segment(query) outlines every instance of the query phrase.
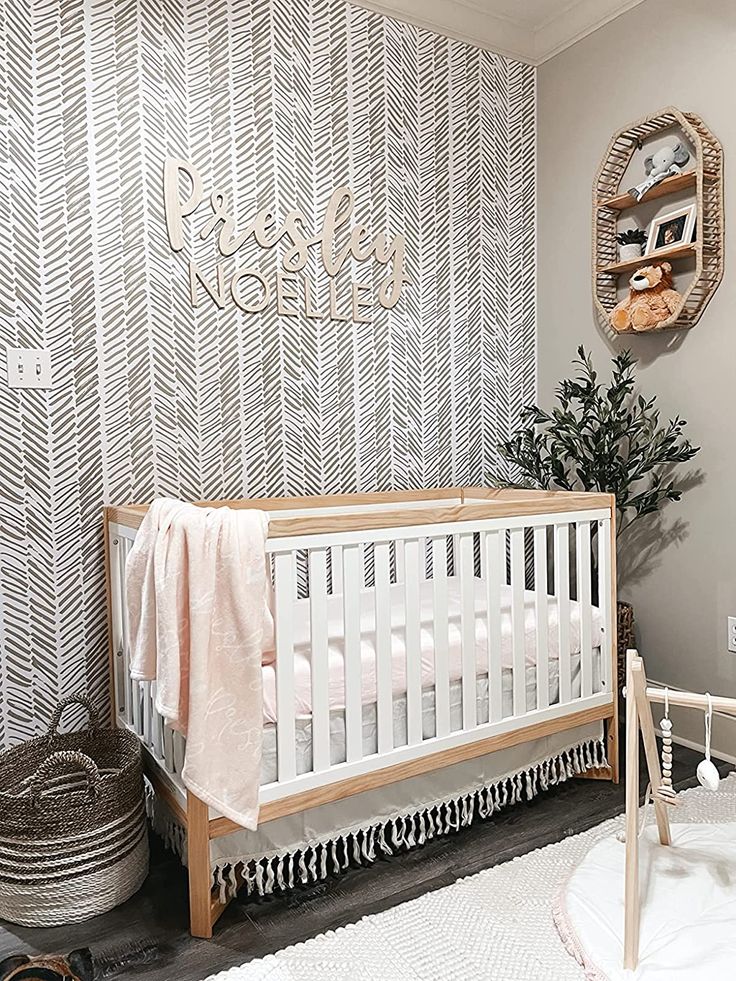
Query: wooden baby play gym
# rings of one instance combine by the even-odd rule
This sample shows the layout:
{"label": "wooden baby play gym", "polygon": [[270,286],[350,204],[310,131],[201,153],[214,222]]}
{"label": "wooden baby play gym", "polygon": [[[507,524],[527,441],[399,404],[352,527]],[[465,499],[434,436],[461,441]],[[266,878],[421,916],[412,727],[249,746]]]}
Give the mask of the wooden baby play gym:
{"label": "wooden baby play gym", "polygon": [[[718,785],[718,774],[710,759],[710,722],[713,711],[736,716],[736,699],[682,691],[674,691],[648,685],[643,660],[636,651],[629,651],[627,657],[626,716],[626,855],[625,880],[624,968],[636,969],[639,958],[639,938],[641,911],[641,889],[639,859],[639,733],[642,739],[656,818],[659,843],[663,846],[672,846],[669,810],[677,803],[668,774],[671,763],[671,724],[668,711],[669,705],[706,711],[706,757],[698,768],[698,779],[706,789],[715,790]],[[663,741],[662,766],[658,753],[651,704],[666,705],[665,716],[662,722]]]}

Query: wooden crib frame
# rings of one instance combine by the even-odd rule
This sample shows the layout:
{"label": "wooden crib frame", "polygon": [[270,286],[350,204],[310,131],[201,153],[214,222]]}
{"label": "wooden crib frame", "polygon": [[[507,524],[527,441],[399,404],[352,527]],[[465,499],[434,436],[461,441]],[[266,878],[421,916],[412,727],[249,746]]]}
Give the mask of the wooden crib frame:
{"label": "wooden crib frame", "polygon": [[[595,721],[605,722],[609,765],[585,775],[618,782],[618,730],[615,545],[615,498],[607,494],[451,487],[444,489],[368,494],[198,502],[202,505],[262,509],[270,514],[267,549],[273,556],[275,594],[278,780],[261,787],[259,824]],[[389,547],[400,548],[408,567],[419,560],[419,544],[428,542],[438,569],[445,565],[447,535],[456,543],[462,605],[463,729],[450,731],[444,687],[449,691],[446,652],[435,650],[436,737],[421,739],[421,669],[407,656],[407,745],[396,747],[386,734],[391,705],[390,661],[386,670],[377,623],[377,679],[378,753],[363,758],[360,740],[360,682],[351,677],[347,622],[351,614],[347,585],[359,570],[357,550],[368,544],[375,549],[376,565],[388,568]],[[171,733],[156,714],[149,682],[132,682],[127,671],[127,639],[122,592],[125,556],[149,505],[105,508],[111,686],[116,722],[134,732],[143,744],[146,770],[156,793],[162,796],[187,833],[191,934],[207,938],[224,907],[211,888],[209,841],[241,829],[229,819],[210,813],[204,802],[185,790],[172,761]],[[310,578],[326,590],[326,551],[339,550],[345,586],[346,763],[329,764],[329,705],[313,700],[314,770],[298,776],[295,771],[293,653],[288,606],[295,595],[294,556],[298,550],[309,550]],[[498,705],[489,710],[489,722],[477,725],[472,635],[475,614],[465,601],[478,547],[487,564],[489,636],[493,638],[491,591],[507,570],[504,542],[509,551],[513,644],[513,715],[503,717]],[[560,609],[559,700],[550,706],[546,633],[537,643],[537,710],[526,711],[523,619],[525,531],[533,528],[536,617],[547,617],[547,546],[554,542],[555,593]],[[574,697],[570,686],[569,623],[571,525],[575,526],[576,581],[589,593],[591,586],[591,527],[597,525],[599,605],[605,622],[601,654],[601,690],[593,693],[590,642],[590,605],[581,604],[580,697]],[[446,595],[445,571],[433,577],[435,612]],[[405,578],[408,647],[409,604],[417,602],[412,576]],[[313,633],[313,685],[320,683],[318,657]],[[317,588],[312,622],[318,622],[323,609]],[[489,644],[489,672],[502,669],[495,659]],[[376,571],[376,609],[382,600]]]}

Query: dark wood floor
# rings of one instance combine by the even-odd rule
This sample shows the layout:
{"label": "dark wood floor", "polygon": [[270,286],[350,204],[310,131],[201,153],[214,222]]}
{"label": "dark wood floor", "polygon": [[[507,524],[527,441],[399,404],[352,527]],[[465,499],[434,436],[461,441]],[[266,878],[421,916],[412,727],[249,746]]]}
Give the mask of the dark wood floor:
{"label": "dark wood floor", "polygon": [[[589,828],[624,810],[623,784],[574,779],[526,804],[519,805],[451,836],[436,840],[405,854],[380,861],[370,868],[352,869],[327,882],[283,896],[258,901],[244,899],[232,903],[218,923],[213,941],[193,940],[187,933],[188,917],[186,875],[176,859],[154,844],[151,872],[146,884],[136,896],[114,911],[81,924],[51,929],[30,929],[0,924],[0,960],[9,953],[66,951],[89,945],[100,963],[98,977],[147,978],[153,981],[199,981],[208,975],[258,957],[412,899],[469,875]],[[689,750],[676,746],[673,780],[678,789],[695,784],[694,770],[701,757]],[[722,774],[732,769],[724,764]]]}

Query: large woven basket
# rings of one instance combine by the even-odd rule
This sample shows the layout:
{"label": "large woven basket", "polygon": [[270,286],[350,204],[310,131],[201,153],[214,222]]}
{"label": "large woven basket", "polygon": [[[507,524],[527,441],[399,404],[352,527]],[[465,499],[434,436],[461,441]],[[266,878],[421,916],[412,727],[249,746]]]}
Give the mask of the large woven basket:
{"label": "large woven basket", "polygon": [[[113,908],[139,889],[147,874],[149,858],[140,745],[133,735],[124,730],[101,728],[93,705],[83,696],[70,696],[59,703],[46,736],[35,738],[0,754],[0,918],[26,926],[51,926],[83,920]],[[58,727],[63,709],[72,702],[82,703],[90,713],[90,726],[80,732],[58,734]]]}

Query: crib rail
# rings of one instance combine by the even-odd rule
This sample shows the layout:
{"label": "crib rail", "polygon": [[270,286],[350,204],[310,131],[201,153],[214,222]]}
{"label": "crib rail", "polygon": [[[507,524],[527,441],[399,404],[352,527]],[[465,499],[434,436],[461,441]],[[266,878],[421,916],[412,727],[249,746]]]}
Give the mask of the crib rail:
{"label": "crib rail", "polygon": [[[278,804],[338,785],[354,792],[486,752],[560,728],[559,720],[570,717],[572,725],[612,716],[615,693],[612,516],[610,499],[597,495],[570,495],[567,511],[555,495],[551,509],[513,503],[490,518],[486,501],[467,495],[445,498],[430,510],[418,499],[405,501],[406,524],[396,524],[394,501],[388,525],[384,507],[334,505],[330,521],[323,510],[280,509],[280,522],[268,542],[274,588],[276,635],[276,779],[261,786],[260,803],[274,815],[290,812]],[[118,721],[136,733],[156,763],[179,785],[185,742],[155,712],[155,683],[131,681],[124,601],[124,569],[136,528],[122,520],[108,521],[114,696]],[[295,626],[308,606],[311,713],[308,718],[297,717],[295,662],[298,647]],[[342,663],[344,683],[339,707],[330,704],[329,681],[337,657]],[[310,728],[311,759],[298,757],[297,726]],[[366,701],[366,643],[375,664],[370,700]],[[367,742],[365,721],[375,716],[375,745]],[[572,628],[579,637],[579,653],[571,654]],[[528,648],[529,621],[536,623],[531,654]],[[592,635],[598,612],[602,626],[600,638]],[[334,644],[334,617],[339,621],[340,644]],[[397,635],[405,653],[396,657]],[[400,702],[402,723],[395,722]]]}
{"label": "crib rail", "polygon": [[[305,790],[370,773],[374,768],[401,764],[558,718],[574,710],[595,709],[612,703],[610,511],[596,510],[393,528],[274,539],[267,546],[273,558],[277,632],[276,661],[278,724],[278,779],[262,788],[263,803]],[[293,607],[298,598],[300,557],[305,552],[310,625],[313,760],[311,771],[297,775],[295,729]],[[339,599],[343,627],[345,762],[331,763],[328,688],[328,602]],[[363,701],[361,697],[361,589],[366,579],[372,582],[372,627],[376,657],[376,751],[363,754]],[[405,678],[406,738],[395,744],[390,611],[399,588],[401,592],[403,637],[406,653]],[[423,725],[422,700],[427,686],[422,673],[420,590],[423,582],[430,586],[433,657],[434,728],[428,736]],[[534,678],[535,704],[528,706],[525,622],[530,592],[537,624],[547,625],[550,604],[557,605],[556,690],[552,696],[548,630],[535,629]],[[449,631],[460,629],[460,678],[462,713],[460,725],[450,724]],[[511,664],[502,663],[502,587],[511,592]],[[594,674],[593,611],[593,564],[597,566],[595,594],[603,623],[597,678]],[[573,686],[573,659],[570,648],[570,615],[573,602],[579,610],[580,653]],[[448,610],[448,582],[459,585],[460,624],[453,623]],[[478,719],[478,676],[488,678],[488,714]],[[504,674],[511,677],[511,707],[503,707]],[[486,636],[484,663],[476,664],[478,634]],[[485,607],[479,612],[477,584],[481,583]]]}

